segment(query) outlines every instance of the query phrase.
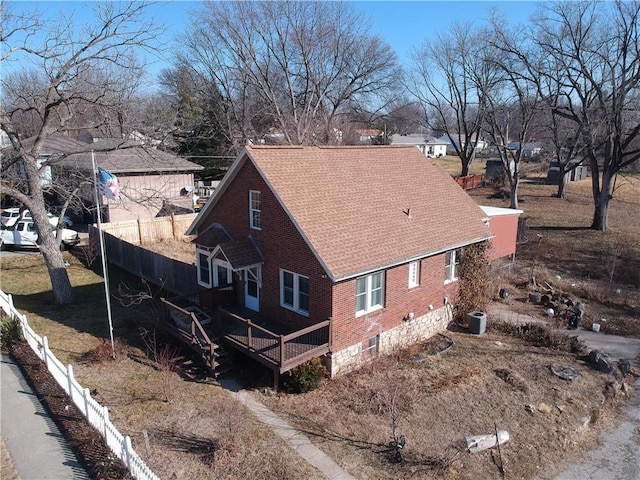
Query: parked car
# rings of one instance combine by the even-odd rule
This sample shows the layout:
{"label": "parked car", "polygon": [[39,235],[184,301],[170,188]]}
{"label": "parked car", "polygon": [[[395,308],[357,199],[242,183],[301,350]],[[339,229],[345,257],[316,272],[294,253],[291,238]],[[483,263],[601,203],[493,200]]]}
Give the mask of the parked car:
{"label": "parked car", "polygon": [[[27,248],[38,248],[37,241],[38,237],[34,223],[30,220],[20,220],[11,228],[0,231],[0,249]],[[62,233],[61,249],[70,248],[78,244],[80,240],[78,232],[69,229],[63,228]],[[52,226],[51,234],[56,235],[56,228]]]}
{"label": "parked car", "polygon": [[[9,228],[16,224],[19,219],[32,220],[31,214],[29,210],[24,210],[21,217],[20,214],[20,209],[16,207],[3,210],[0,216],[0,222],[3,228]],[[51,213],[47,213],[50,222],[53,227],[57,227],[59,219],[59,217]],[[73,226],[73,222],[67,215],[63,215],[63,227],[66,228]]]}

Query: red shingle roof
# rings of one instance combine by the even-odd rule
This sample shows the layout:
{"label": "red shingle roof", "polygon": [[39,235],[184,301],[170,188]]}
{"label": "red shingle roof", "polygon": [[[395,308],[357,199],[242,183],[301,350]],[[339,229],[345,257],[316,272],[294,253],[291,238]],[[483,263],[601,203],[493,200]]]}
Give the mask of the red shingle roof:
{"label": "red shingle roof", "polygon": [[245,151],[326,268],[332,279],[338,280],[492,237],[491,232],[483,222],[484,214],[476,204],[437,163],[429,161],[414,147],[367,146],[357,147],[247,147]]}

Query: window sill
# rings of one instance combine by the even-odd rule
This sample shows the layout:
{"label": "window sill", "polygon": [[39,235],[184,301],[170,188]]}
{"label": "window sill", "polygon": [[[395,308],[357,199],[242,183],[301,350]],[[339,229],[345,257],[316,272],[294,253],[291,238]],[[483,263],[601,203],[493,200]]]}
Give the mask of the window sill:
{"label": "window sill", "polygon": [[377,306],[369,310],[364,311],[360,311],[356,312],[356,318],[359,317],[365,316],[374,312],[376,312],[383,309],[385,307],[381,306]]}
{"label": "window sill", "polygon": [[294,307],[287,305],[281,304],[280,306],[283,308],[303,316],[305,317],[309,317],[309,312],[304,311],[295,309]]}

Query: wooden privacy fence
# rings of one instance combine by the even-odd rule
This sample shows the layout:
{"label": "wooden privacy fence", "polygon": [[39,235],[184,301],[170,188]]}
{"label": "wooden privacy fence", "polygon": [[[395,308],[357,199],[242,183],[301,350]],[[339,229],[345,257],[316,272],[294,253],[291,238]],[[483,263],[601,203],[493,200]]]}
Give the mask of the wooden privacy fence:
{"label": "wooden privacy fence", "polygon": [[474,174],[476,175],[465,176],[461,176],[456,178],[456,182],[465,190],[467,190],[482,187],[484,182],[484,174]]}
{"label": "wooden privacy fence", "polygon": [[184,234],[195,218],[197,214],[174,215],[167,217],[163,217],[148,219],[141,219],[123,222],[106,223],[101,225],[103,231],[129,243],[137,245],[163,240],[172,239],[181,240],[188,237]]}
{"label": "wooden privacy fence", "polygon": [[[104,234],[106,256],[107,260],[120,268],[157,286],[161,287],[178,296],[184,296],[193,295],[197,290],[197,271],[196,266],[166,257],[158,253],[147,250],[140,246],[130,243],[103,230]],[[99,233],[97,228],[89,225],[90,244],[94,246],[99,254]]]}
{"label": "wooden privacy fence", "polygon": [[12,296],[0,290],[0,307],[6,314],[19,321],[24,338],[32,349],[45,364],[48,370],[57,382],[65,391],[69,397],[91,425],[100,433],[108,447],[126,464],[133,477],[139,480],[159,480],[158,476],[154,474],[151,470],[133,449],[130,437],[122,435],[110,421],[107,407],[100,404],[91,397],[89,389],[82,386],[75,380],[71,364],[65,367],[49,349],[47,336],[41,337],[35,333],[29,325],[26,317],[14,308]]}

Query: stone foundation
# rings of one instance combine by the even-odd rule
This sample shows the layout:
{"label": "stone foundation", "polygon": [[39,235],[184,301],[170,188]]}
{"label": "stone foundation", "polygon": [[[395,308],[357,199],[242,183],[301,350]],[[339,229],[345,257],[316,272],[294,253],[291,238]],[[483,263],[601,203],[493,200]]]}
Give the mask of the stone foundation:
{"label": "stone foundation", "polygon": [[400,348],[404,348],[429,338],[437,333],[444,331],[452,320],[452,312],[449,304],[443,307],[416,318],[407,321],[392,329],[379,333],[379,339],[377,355],[367,348],[368,339],[337,352],[327,355],[325,364],[332,378],[356,370],[378,356],[388,354]]}

